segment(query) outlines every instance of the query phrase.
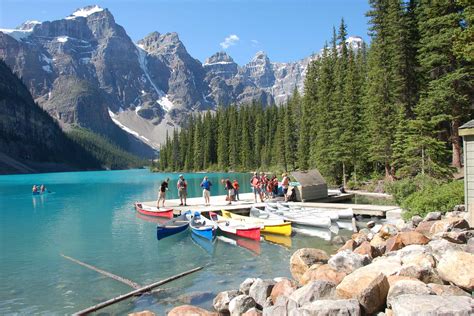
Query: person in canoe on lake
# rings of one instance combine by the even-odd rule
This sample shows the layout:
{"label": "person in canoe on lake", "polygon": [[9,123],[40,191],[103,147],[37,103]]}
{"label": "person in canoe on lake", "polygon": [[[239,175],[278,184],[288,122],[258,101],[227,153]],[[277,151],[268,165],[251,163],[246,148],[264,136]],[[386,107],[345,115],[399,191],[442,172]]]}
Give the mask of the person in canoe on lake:
{"label": "person in canoe on lake", "polygon": [[207,176],[206,175],[200,185],[203,189],[203,195],[205,202],[205,206],[209,206],[210,204],[210,189],[212,185]]}
{"label": "person in canoe on lake", "polygon": [[46,191],[46,188],[42,183],[40,187],[40,192],[42,193]]}
{"label": "person in canoe on lake", "polygon": [[239,195],[239,191],[240,187],[238,181],[235,179],[234,179],[232,184],[233,184],[236,200],[239,200],[240,201]]}
{"label": "person in canoe on lake", "polygon": [[228,179],[224,179],[226,180],[222,180],[222,182],[224,185],[225,190],[227,190],[227,197],[228,203],[226,204],[230,205],[231,203],[235,198],[235,193],[234,188],[232,182]]}
{"label": "person in canoe on lake", "polygon": [[187,183],[182,174],[178,176],[180,177],[179,178],[177,184],[178,193],[180,198],[180,206],[187,206],[186,200],[187,198]]}
{"label": "person in canoe on lake", "polygon": [[254,194],[254,200],[256,204],[257,202],[257,193],[260,197],[261,202],[263,202],[263,198],[261,192],[260,185],[261,187],[261,182],[257,172],[254,172],[254,174],[250,181],[251,187],[252,187],[252,191]]}
{"label": "person in canoe on lake", "polygon": [[38,192],[38,188],[37,185],[33,185],[32,190],[33,194],[34,193]]}
{"label": "person in canoe on lake", "polygon": [[159,204],[162,199],[163,201],[162,205],[164,208],[165,204],[165,200],[166,192],[168,189],[169,178],[168,178],[161,183],[159,192],[157,204],[157,208],[161,207],[159,205]]}
{"label": "person in canoe on lake", "polygon": [[289,178],[287,174],[288,173],[283,173],[282,176],[283,177],[282,182],[281,184],[284,196],[285,202],[288,202],[288,194],[289,182]]}

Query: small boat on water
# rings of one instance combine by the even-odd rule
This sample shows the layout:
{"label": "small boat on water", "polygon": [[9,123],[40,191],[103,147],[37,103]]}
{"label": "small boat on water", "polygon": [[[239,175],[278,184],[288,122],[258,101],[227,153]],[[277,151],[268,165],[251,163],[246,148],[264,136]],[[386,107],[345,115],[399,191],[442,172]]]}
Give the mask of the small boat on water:
{"label": "small boat on water", "polygon": [[325,228],[329,228],[331,225],[331,218],[327,216],[321,215],[315,215],[310,212],[306,212],[302,211],[302,212],[296,210],[292,211],[290,209],[286,210],[282,208],[276,209],[266,206],[264,211],[259,212],[271,212],[276,215],[280,216],[287,221],[289,221],[293,224],[298,224],[304,226],[308,226]]}
{"label": "small boat on water", "polygon": [[297,233],[295,234],[299,234],[307,236],[316,237],[329,241],[331,240],[332,234],[331,230],[322,228],[313,227],[298,225],[297,225],[292,229]]}
{"label": "small boat on water", "polygon": [[157,239],[160,240],[164,238],[184,231],[188,228],[191,217],[191,211],[187,211],[179,216],[170,220],[164,224],[157,224]]}
{"label": "small boat on water", "polygon": [[173,218],[173,209],[169,208],[159,208],[145,205],[139,202],[135,202],[135,207],[136,211],[144,215],[152,216],[169,218]]}
{"label": "small boat on water", "polygon": [[213,240],[216,236],[217,228],[217,224],[211,220],[204,217],[199,212],[195,212],[192,219],[190,220],[189,225],[191,229],[192,233],[202,238],[209,240]]}
{"label": "small boat on water", "polygon": [[43,195],[50,193],[51,193],[53,192],[47,190],[45,191],[40,192],[42,191],[36,191],[32,192],[33,197],[34,196]]}
{"label": "small boat on water", "polygon": [[228,211],[222,210],[222,216],[225,218],[229,218],[237,221],[241,221],[245,223],[250,224],[259,225],[261,228],[261,232],[264,233],[278,234],[279,235],[290,236],[292,232],[291,226],[291,222],[287,222],[282,219],[262,219],[258,218],[239,215]]}
{"label": "small boat on water", "polygon": [[225,218],[213,212],[210,212],[210,216],[213,221],[218,225],[220,231],[226,234],[260,241],[260,235],[261,225],[252,224],[248,224],[241,221]]}

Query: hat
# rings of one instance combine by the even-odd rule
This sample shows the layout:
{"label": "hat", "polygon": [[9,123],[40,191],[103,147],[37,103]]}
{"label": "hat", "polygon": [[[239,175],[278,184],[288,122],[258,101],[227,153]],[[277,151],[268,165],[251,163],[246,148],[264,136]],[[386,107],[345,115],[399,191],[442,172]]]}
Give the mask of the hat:
{"label": "hat", "polygon": [[182,178],[184,176],[181,174],[180,173],[179,178]]}

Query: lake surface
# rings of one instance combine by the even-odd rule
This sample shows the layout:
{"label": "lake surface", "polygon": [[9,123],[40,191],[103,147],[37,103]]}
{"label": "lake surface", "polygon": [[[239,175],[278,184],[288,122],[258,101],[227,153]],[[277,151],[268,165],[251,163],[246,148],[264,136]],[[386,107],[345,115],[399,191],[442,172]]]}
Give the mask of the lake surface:
{"label": "lake surface", "polygon": [[[131,288],[63,258],[60,254],[66,255],[132,280],[141,285],[146,285],[198,266],[205,266],[203,270],[163,286],[163,291],[128,300],[104,309],[100,312],[124,314],[147,309],[162,314],[174,306],[189,303],[208,308],[212,307],[212,299],[220,291],[236,288],[247,277],[271,278],[281,276],[289,276],[289,259],[294,250],[303,247],[314,247],[331,251],[335,249],[326,240],[297,233],[291,238],[256,243],[231,240],[218,240],[213,244],[204,244],[194,240],[188,232],[160,241],[156,240],[156,221],[138,216],[131,205],[136,201],[147,201],[155,199],[161,181],[168,176],[172,180],[167,198],[177,198],[176,183],[179,174],[151,173],[145,169],[141,170],[60,173],[0,176],[0,314],[22,313],[69,314],[132,290]],[[218,183],[223,177],[239,180],[242,192],[249,192],[249,174],[217,174],[208,174],[214,185],[211,191],[212,195],[224,194],[224,190]],[[184,174],[189,184],[189,196],[201,196],[199,185],[204,174]],[[32,197],[31,185],[44,183],[54,193]],[[315,235],[326,235],[326,231]]]}

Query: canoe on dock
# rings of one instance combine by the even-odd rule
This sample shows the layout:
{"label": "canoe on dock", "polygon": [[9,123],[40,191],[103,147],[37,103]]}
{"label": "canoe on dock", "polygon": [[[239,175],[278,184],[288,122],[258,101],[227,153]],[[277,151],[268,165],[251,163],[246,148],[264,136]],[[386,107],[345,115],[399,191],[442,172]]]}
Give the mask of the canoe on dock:
{"label": "canoe on dock", "polygon": [[136,211],[144,215],[150,216],[161,217],[169,218],[173,218],[173,209],[163,208],[159,208],[145,205],[139,202],[135,202],[135,207]]}
{"label": "canoe on dock", "polygon": [[230,218],[234,220],[241,221],[248,224],[260,225],[262,227],[261,230],[262,233],[268,233],[282,235],[286,236],[290,236],[292,232],[291,226],[291,222],[286,222],[282,219],[263,219],[245,216],[239,215],[228,211],[222,210],[222,216],[225,218]]}
{"label": "canoe on dock", "polygon": [[[281,216],[284,220],[289,221],[293,224],[298,224],[298,225],[315,227],[328,228],[331,226],[331,218],[327,216],[317,215],[312,214],[311,212],[307,212],[295,210],[289,210],[291,209],[285,210],[284,208],[280,207],[277,209],[267,206],[264,211],[260,210],[260,212],[264,212],[273,213],[273,215]],[[274,216],[269,218],[276,218]]]}
{"label": "canoe on dock", "polygon": [[218,225],[219,229],[222,233],[227,234],[232,236],[236,236],[260,241],[260,235],[261,225],[242,223],[244,222],[226,218],[219,216],[217,213],[211,212],[209,214],[212,220]]}
{"label": "canoe on dock", "polygon": [[157,224],[157,239],[160,240],[166,237],[185,231],[189,226],[189,222],[191,218],[191,212],[189,211],[169,221],[164,224]]}
{"label": "canoe on dock", "polygon": [[212,240],[216,237],[217,229],[217,224],[211,220],[204,217],[199,212],[195,212],[192,219],[190,220],[189,225],[193,234],[197,235],[197,236],[208,240]]}

